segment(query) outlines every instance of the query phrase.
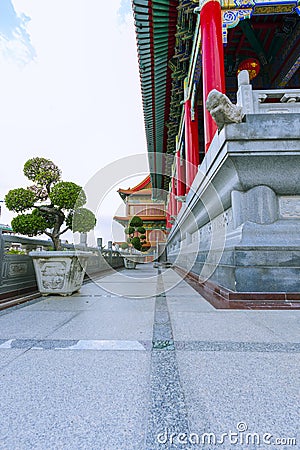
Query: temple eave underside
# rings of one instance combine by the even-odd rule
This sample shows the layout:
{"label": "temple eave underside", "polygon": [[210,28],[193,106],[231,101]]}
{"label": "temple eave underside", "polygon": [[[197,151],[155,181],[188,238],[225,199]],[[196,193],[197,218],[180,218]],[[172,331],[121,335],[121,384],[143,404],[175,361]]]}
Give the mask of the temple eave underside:
{"label": "temple eave underside", "polygon": [[167,246],[168,258],[178,269],[197,277],[202,287],[203,295],[216,296],[226,304],[235,298],[239,301],[254,293],[269,293],[268,301],[288,300],[292,294],[300,301],[300,183],[300,135],[300,3],[296,0],[269,1],[265,0],[203,0],[199,2],[190,0],[133,0],[145,124],[153,197],[163,199],[166,204],[167,228],[169,232]]}

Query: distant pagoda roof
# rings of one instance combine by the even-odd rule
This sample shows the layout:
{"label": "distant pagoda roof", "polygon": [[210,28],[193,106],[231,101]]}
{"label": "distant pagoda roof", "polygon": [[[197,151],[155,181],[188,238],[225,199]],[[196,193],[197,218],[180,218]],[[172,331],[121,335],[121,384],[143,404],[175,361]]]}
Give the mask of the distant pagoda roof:
{"label": "distant pagoda roof", "polygon": [[132,188],[124,189],[120,188],[118,191],[119,194],[124,201],[127,196],[134,194],[141,193],[140,191],[144,191],[143,194],[148,194],[152,192],[152,185],[150,176],[149,174],[146,178],[134,187]]}

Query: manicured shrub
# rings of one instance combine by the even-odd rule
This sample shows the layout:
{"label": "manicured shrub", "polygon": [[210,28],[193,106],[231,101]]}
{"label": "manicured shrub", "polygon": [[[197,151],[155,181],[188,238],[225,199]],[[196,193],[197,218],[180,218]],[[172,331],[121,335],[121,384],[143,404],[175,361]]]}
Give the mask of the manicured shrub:
{"label": "manicured shrub", "polygon": [[143,226],[143,221],[139,216],[134,216],[130,221],[129,223],[129,227],[125,228],[125,233],[129,236],[127,240],[127,242],[131,244],[134,248],[140,251],[146,251],[149,249],[150,245],[144,245],[148,243],[146,243],[146,230]]}
{"label": "manicured shrub", "polygon": [[68,230],[73,230],[73,232],[87,232],[94,228],[96,223],[96,219],[93,212],[83,206],[86,202],[86,196],[81,187],[73,182],[68,182],[60,181],[61,173],[60,169],[49,159],[36,157],[28,160],[24,166],[24,173],[27,178],[36,183],[26,188],[18,188],[9,191],[5,197],[5,203],[8,209],[17,213],[21,213],[12,220],[11,224],[13,231],[24,235],[33,236],[44,234],[48,235],[52,240],[54,249],[58,250],[60,246],[60,236]]}

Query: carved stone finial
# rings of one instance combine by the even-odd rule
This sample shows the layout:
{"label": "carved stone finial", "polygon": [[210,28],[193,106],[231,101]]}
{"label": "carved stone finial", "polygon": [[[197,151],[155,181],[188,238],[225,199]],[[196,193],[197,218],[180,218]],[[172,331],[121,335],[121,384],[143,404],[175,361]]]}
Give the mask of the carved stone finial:
{"label": "carved stone finial", "polygon": [[225,94],[223,94],[215,89],[213,89],[208,95],[206,103],[206,107],[212,116],[217,125],[219,130],[221,130],[225,124],[234,123],[238,123],[242,122],[243,115],[241,107],[233,104]]}
{"label": "carved stone finial", "polygon": [[238,87],[242,86],[243,85],[249,85],[250,83],[250,79],[248,70],[243,70],[238,73]]}

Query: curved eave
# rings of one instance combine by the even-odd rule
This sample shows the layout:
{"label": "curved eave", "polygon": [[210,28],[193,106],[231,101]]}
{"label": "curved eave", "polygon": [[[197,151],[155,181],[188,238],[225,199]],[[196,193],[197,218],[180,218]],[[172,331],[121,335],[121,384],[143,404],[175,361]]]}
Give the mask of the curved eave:
{"label": "curved eave", "polygon": [[139,191],[149,189],[151,188],[151,182],[150,175],[148,175],[144,180],[139,183],[139,184],[132,188],[124,189],[120,188],[118,191],[118,193],[123,193],[128,195],[139,192]]}
{"label": "curved eave", "polygon": [[139,184],[132,188],[124,189],[121,188],[117,191],[123,200],[124,202],[126,198],[126,197],[134,194],[138,194],[140,191],[144,191],[148,193],[148,191],[152,188],[150,175],[148,175],[145,179],[140,182]]}

